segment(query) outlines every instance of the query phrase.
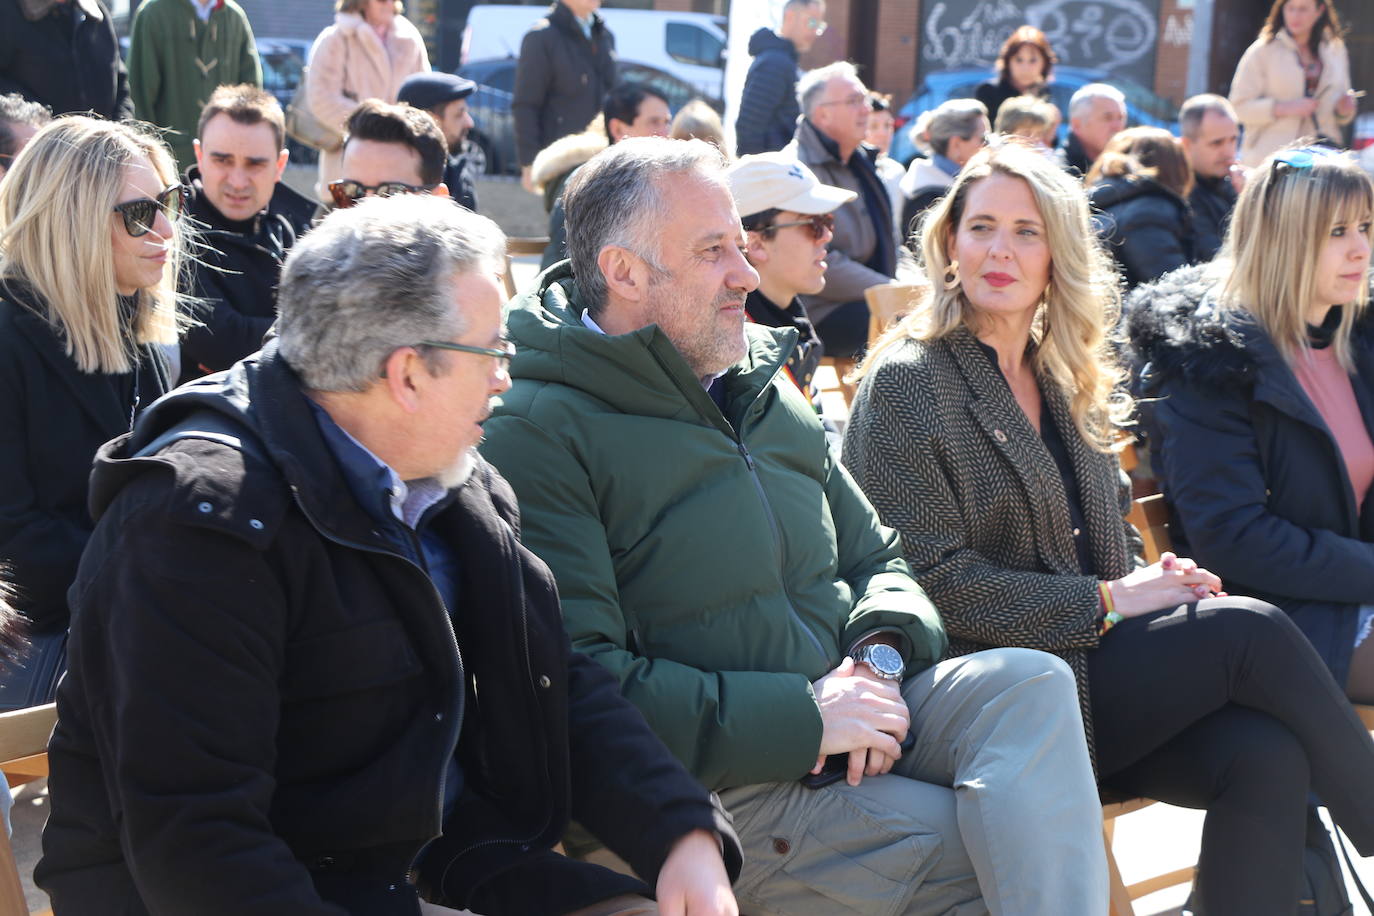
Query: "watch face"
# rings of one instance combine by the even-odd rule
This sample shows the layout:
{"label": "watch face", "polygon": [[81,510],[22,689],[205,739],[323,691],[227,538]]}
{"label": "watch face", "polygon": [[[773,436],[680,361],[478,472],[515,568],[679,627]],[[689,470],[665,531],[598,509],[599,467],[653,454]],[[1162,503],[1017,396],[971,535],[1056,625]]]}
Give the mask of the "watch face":
{"label": "watch face", "polygon": [[900,655],[894,648],[885,644],[876,644],[868,647],[863,651],[864,661],[872,666],[876,672],[892,677],[898,677],[902,674],[904,665]]}

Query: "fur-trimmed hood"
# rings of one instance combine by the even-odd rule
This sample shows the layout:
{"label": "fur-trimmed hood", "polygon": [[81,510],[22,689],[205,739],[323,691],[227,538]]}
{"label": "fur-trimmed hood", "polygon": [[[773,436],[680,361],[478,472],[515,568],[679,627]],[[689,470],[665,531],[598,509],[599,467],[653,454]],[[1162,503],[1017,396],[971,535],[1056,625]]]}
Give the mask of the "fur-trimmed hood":
{"label": "fur-trimmed hood", "polygon": [[[1154,283],[1140,287],[1129,297],[1127,328],[1133,364],[1139,367],[1142,394],[1150,395],[1165,381],[1177,378],[1201,386],[1234,388],[1252,386],[1260,364],[1278,358],[1274,345],[1253,317],[1242,311],[1223,311],[1217,305],[1218,280],[1210,265],[1195,265],[1171,272]],[[1374,309],[1366,311],[1352,331],[1357,339],[1374,342]]]}
{"label": "fur-trimmed hood", "polygon": [[531,181],[536,192],[542,193],[547,185],[584,163],[610,145],[602,114],[598,114],[581,133],[573,134],[560,138],[538,153],[531,166]]}

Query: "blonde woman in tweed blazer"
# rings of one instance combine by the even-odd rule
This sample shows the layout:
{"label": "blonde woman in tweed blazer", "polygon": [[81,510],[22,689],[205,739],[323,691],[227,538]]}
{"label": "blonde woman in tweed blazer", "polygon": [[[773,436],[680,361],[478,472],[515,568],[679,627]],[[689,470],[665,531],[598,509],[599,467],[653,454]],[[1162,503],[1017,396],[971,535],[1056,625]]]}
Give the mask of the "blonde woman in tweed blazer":
{"label": "blonde woman in tweed blazer", "polygon": [[1209,914],[1292,914],[1300,896],[1307,794],[1315,789],[1364,855],[1374,852],[1374,746],[1320,659],[1288,617],[1264,602],[1226,596],[1216,576],[1172,554],[1147,567],[1138,557],[1139,537],[1123,518],[1128,496],[1111,444],[1129,412],[1102,328],[1113,325],[1117,289],[1108,259],[1093,243],[1085,193],[1061,171],[1027,148],[1006,143],[982,152],[969,163],[925,224],[922,251],[935,288],[928,299],[881,340],[860,370],[863,379],[845,437],[843,459],[887,524],[897,529],[919,582],[940,609],[956,655],[1000,645],[1043,649],[1066,658],[1078,677],[1085,723],[1104,787],[1208,810],[1195,902]]}

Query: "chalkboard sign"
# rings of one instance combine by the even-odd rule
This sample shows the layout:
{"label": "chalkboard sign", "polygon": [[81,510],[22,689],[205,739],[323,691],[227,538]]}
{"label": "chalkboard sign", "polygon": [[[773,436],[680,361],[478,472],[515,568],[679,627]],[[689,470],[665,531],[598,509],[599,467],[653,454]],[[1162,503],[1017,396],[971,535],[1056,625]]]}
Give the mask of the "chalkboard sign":
{"label": "chalkboard sign", "polygon": [[1028,3],[1009,0],[938,0],[924,4],[919,68],[922,76],[932,72],[973,67],[991,69],[1003,42],[1018,25],[1030,24],[1045,32],[1061,64],[1105,70],[1116,76],[1129,78],[1144,87],[1153,88],[1160,0],[1037,0]]}

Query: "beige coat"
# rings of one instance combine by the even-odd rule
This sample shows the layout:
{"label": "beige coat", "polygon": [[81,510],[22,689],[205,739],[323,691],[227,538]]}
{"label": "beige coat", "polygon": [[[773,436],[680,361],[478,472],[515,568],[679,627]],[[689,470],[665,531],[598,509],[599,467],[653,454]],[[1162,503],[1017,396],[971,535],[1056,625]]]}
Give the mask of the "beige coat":
{"label": "beige coat", "polygon": [[[358,103],[370,97],[395,103],[401,84],[409,75],[431,70],[423,40],[415,26],[402,16],[396,16],[385,43],[359,15],[352,13],[337,13],[334,25],[323,30],[311,48],[307,78],[307,93],[311,111],[322,121],[336,123],[341,128]],[[329,202],[327,184],[340,177],[341,151],[321,151],[318,190],[321,200]]]}
{"label": "beige coat", "polygon": [[1342,127],[1354,117],[1338,117],[1334,106],[1351,87],[1347,48],[1340,39],[1328,39],[1320,44],[1319,55],[1323,68],[1316,95],[1319,100],[1315,115],[1307,118],[1273,116],[1275,102],[1299,99],[1304,96],[1305,80],[1296,43],[1287,32],[1281,30],[1272,40],[1258,39],[1246,51],[1238,64],[1232,84],[1230,98],[1245,129],[1240,158],[1247,167],[1257,167],[1266,156],[1302,137],[1320,135],[1339,140]]}

